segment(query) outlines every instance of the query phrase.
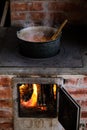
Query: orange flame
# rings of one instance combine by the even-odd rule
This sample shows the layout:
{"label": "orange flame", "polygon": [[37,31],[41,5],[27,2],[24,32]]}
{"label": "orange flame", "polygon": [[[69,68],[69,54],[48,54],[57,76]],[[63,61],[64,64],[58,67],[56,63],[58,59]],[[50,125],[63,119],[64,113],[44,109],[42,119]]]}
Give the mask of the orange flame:
{"label": "orange flame", "polygon": [[53,86],[54,98],[55,100],[56,98],[56,84],[53,85]]}
{"label": "orange flame", "polygon": [[31,97],[31,99],[26,102],[23,100],[21,100],[21,104],[26,107],[32,107],[36,106],[37,102],[37,85],[35,84],[33,84],[33,93]]}

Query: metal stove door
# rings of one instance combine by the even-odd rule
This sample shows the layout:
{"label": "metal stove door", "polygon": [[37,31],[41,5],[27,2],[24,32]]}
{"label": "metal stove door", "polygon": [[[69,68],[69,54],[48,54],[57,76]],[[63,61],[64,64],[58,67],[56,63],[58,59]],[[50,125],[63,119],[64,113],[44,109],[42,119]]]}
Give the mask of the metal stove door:
{"label": "metal stove door", "polygon": [[63,87],[61,87],[59,88],[59,92],[58,97],[59,95],[58,99],[59,103],[58,101],[58,120],[62,126],[63,126],[65,130],[79,130],[80,115],[80,107],[76,102],[69,94]]}

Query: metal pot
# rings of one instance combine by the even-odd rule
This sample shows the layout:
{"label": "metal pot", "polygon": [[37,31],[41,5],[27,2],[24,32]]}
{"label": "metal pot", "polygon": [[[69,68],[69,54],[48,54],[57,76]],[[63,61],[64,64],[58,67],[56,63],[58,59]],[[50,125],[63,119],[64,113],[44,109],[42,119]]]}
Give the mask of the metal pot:
{"label": "metal pot", "polygon": [[33,41],[31,37],[30,39],[30,34],[32,38],[33,34],[34,34],[38,37],[39,35],[39,38],[41,34],[47,37],[47,36],[51,35],[50,36],[54,34],[56,30],[56,28],[49,27],[43,26],[32,26],[34,27],[30,27],[22,29],[21,30],[17,32],[17,36],[20,41],[19,48],[22,55],[34,58],[42,58],[51,57],[57,54],[59,50],[60,46],[60,42],[61,34],[56,40],[40,41],[35,41],[35,40]]}

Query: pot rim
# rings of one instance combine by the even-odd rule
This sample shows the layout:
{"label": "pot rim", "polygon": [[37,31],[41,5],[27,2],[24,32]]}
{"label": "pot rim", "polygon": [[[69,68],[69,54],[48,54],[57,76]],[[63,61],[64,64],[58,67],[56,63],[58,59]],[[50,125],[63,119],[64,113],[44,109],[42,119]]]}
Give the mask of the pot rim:
{"label": "pot rim", "polygon": [[26,42],[28,44],[32,44],[30,43],[37,44],[45,44],[50,43],[59,39],[61,35],[62,32],[61,32],[59,37],[54,40],[50,40],[45,42],[46,41],[41,42],[33,41],[35,42],[31,41],[28,41],[22,38],[22,36],[24,33],[24,32],[29,30],[29,31],[33,29],[33,30],[42,29],[46,30],[47,29],[51,30],[55,32],[57,29],[53,27],[45,26],[30,26],[32,27],[28,27],[21,29],[18,31],[17,31],[16,35],[17,33],[17,38],[21,40],[22,41]]}

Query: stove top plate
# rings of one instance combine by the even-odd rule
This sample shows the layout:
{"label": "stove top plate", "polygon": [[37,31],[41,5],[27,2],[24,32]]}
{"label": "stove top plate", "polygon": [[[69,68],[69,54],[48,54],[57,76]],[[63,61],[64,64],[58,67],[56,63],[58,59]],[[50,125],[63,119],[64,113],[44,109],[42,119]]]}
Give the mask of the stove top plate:
{"label": "stove top plate", "polygon": [[18,42],[19,42],[16,36],[16,32],[17,30],[13,28],[9,28],[8,30],[7,28],[7,32],[2,41],[2,46],[0,43],[0,67],[48,67],[48,68],[52,67],[54,68],[59,67],[57,68],[62,67],[60,68],[64,67],[65,69],[65,67],[69,68],[82,67],[82,61],[80,52],[78,46],[76,45],[77,41],[73,41],[72,39],[72,41],[68,40],[68,41],[62,37],[61,41],[61,45],[60,52],[55,56],[48,58],[36,59],[22,56],[19,52],[18,46]]}

